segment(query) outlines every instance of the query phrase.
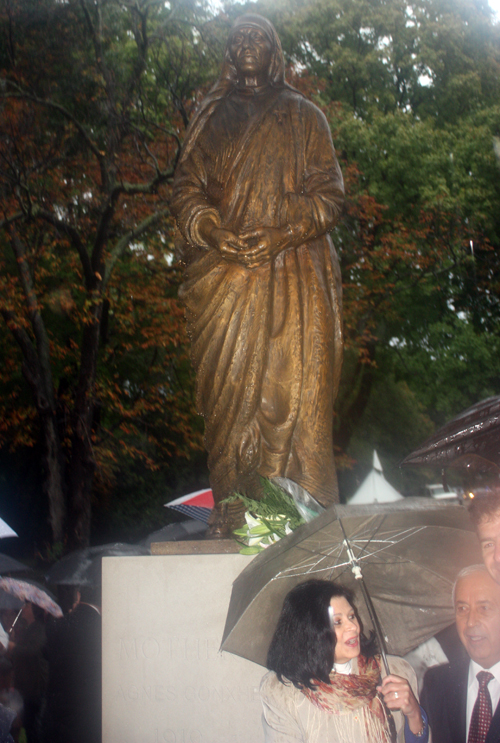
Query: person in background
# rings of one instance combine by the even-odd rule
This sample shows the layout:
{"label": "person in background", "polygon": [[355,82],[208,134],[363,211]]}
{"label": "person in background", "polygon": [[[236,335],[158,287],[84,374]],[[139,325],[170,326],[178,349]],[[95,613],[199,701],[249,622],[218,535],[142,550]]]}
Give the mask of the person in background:
{"label": "person in background", "polygon": [[73,592],[73,603],[63,618],[54,621],[47,626],[47,656],[49,664],[49,682],[46,707],[42,722],[42,743],[101,743],[102,707],[101,695],[102,691],[101,672],[102,667],[100,598],[98,591],[88,587],[74,587]]}
{"label": "person in background", "polygon": [[447,664],[430,668],[425,675],[421,699],[422,705],[427,713],[434,743],[498,743],[500,739],[500,710],[498,703],[500,696],[500,588],[483,565],[475,565],[466,568],[459,573],[453,591],[453,597],[458,634],[467,654],[465,660],[458,658]]}
{"label": "person in background", "polygon": [[16,715],[14,711],[0,704],[0,743],[14,743],[14,740],[11,734],[11,727]]}
{"label": "person in background", "polygon": [[496,489],[488,493],[475,497],[471,502],[469,506],[469,515],[474,526],[481,546],[483,561],[493,580],[500,584],[500,490]]}
{"label": "person in background", "polygon": [[47,689],[48,677],[48,664],[44,654],[46,645],[45,616],[44,610],[37,606],[28,602],[24,605],[20,617],[15,626],[15,630],[12,634],[8,649],[8,654],[13,666],[13,685],[21,694],[23,701],[23,710],[22,717],[26,735],[27,743],[40,743],[40,716]]}
{"label": "person in background", "polygon": [[0,705],[13,711],[15,715],[11,724],[10,733],[15,743],[18,743],[20,733],[22,725],[23,701],[22,697],[18,690],[13,685],[13,667],[11,661],[4,655],[0,657]]}
{"label": "person in background", "polygon": [[375,654],[374,642],[366,639],[350,591],[332,581],[310,580],[297,586],[288,593],[269,649],[267,665],[270,670],[262,680],[263,723],[266,743],[384,743],[394,740],[407,743],[428,743],[429,731],[426,715],[418,704],[416,678],[413,670],[404,659],[388,656],[390,675],[384,675],[380,657]]}

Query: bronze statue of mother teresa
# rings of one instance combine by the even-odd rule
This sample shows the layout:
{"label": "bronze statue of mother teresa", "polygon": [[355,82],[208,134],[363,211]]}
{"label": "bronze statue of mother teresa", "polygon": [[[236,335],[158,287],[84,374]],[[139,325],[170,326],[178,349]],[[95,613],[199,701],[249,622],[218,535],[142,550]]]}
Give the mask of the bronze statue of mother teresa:
{"label": "bronze statue of mother teresa", "polygon": [[284,57],[276,31],[268,20],[255,14],[238,17],[230,32],[221,75],[190,123],[174,180],[172,206],[183,240],[184,282],[179,293],[185,305],[197,380],[197,408],[205,420],[205,443],[215,504],[209,528],[212,537],[226,536],[242,521],[242,513],[220,502],[235,491],[254,496],[259,490],[259,477],[284,476],[300,484],[324,505],[339,500],[333,450],[333,408],[341,370],[343,345],[342,332],[341,280],[337,256],[328,233],[339,219],[343,202],[343,181],[325,115],[312,103],[284,81]]}

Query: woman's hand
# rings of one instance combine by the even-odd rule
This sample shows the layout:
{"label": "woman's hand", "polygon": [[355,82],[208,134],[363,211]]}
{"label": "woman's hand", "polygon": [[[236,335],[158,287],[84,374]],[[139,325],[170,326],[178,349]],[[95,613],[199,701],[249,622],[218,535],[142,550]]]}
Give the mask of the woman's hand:
{"label": "woman's hand", "polygon": [[227,229],[219,227],[211,220],[208,219],[201,222],[198,229],[204,240],[212,247],[220,251],[224,258],[231,261],[242,262],[240,259],[241,252],[247,247],[247,243],[231,231]]}
{"label": "woman's hand", "polygon": [[247,247],[241,254],[241,262],[248,268],[255,268],[270,262],[280,251],[287,247],[287,243],[289,239],[289,234],[286,228],[280,228],[264,227],[242,233],[240,237],[246,244],[250,243],[252,247]]}
{"label": "woman's hand", "polygon": [[382,694],[386,707],[391,710],[401,710],[407,719],[410,729],[414,734],[418,734],[423,728],[423,721],[419,705],[415,697],[407,680],[394,674],[390,674],[383,679],[381,685],[376,688]]}

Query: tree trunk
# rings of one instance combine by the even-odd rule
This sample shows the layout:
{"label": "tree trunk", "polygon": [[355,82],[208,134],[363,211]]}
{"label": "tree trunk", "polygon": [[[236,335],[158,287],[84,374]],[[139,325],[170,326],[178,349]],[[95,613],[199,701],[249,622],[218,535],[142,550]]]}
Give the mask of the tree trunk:
{"label": "tree trunk", "polygon": [[66,516],[66,501],[64,487],[64,460],[57,428],[57,423],[53,414],[41,414],[41,427],[44,449],[45,469],[46,467],[43,489],[49,503],[49,518],[52,534],[53,543],[64,543]]}
{"label": "tree trunk", "polygon": [[[335,428],[334,435],[334,443],[344,452],[346,452],[355,429],[359,422],[365,410],[369,400],[373,383],[373,367],[371,363],[362,362],[360,357],[356,363],[355,370],[349,383],[350,396],[348,400],[339,405],[338,414],[338,424]],[[368,351],[370,360],[373,360],[375,355],[375,344],[370,344]]]}
{"label": "tree trunk", "polygon": [[91,499],[92,487],[96,464],[93,455],[92,448],[86,434],[86,429],[82,425],[80,430],[73,436],[70,472],[68,478],[68,486],[69,500],[67,533],[68,539],[68,550],[80,549],[89,546],[91,523]]}
{"label": "tree trunk", "polygon": [[72,426],[72,442],[68,473],[68,520],[67,531],[70,550],[87,547],[90,539],[92,487],[96,464],[92,443],[92,431],[95,405],[94,391],[102,312],[102,301],[96,297],[92,322],[86,325],[83,332],[79,380],[75,397]]}

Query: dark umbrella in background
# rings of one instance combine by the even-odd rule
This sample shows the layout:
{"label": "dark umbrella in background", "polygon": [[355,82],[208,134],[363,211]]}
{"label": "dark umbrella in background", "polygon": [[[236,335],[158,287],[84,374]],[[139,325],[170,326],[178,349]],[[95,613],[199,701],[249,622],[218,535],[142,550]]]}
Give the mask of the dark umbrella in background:
{"label": "dark umbrella in background", "polygon": [[152,543],[161,542],[172,542],[203,539],[208,529],[208,524],[204,521],[192,518],[181,522],[169,524],[154,532],[153,532],[144,539],[139,543],[150,550]]}
{"label": "dark umbrella in background", "polygon": [[19,611],[23,607],[25,602],[8,592],[3,589],[0,589],[0,610],[12,610]]}
{"label": "dark umbrella in background", "polygon": [[[285,595],[299,583],[312,578],[335,580],[357,592],[360,582],[353,571],[353,563],[361,569],[382,630],[383,639],[389,651],[402,656],[453,622],[454,614],[451,597],[452,585],[460,569],[481,560],[479,546],[465,509],[459,503],[447,504],[424,498],[405,498],[394,503],[359,506],[333,505],[317,517],[259,554],[234,582],[222,642],[222,649],[264,665]],[[373,625],[370,615],[361,599],[356,603],[365,626]]]}
{"label": "dark umbrella in background", "polygon": [[69,554],[54,564],[45,576],[47,581],[56,585],[91,586],[96,587],[101,585],[101,578],[102,558],[109,556],[126,556],[149,555],[150,551],[145,545],[118,543],[112,543],[83,549]]}
{"label": "dark umbrella in background", "polygon": [[500,395],[483,400],[465,410],[442,427],[402,461],[400,466],[438,466],[443,469],[450,467],[464,469],[468,471],[488,471],[500,473]]}
{"label": "dark umbrella in background", "polygon": [[8,573],[22,573],[20,572],[33,573],[32,569],[22,563],[11,557],[0,552],[0,575],[4,575]]}

